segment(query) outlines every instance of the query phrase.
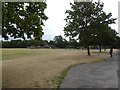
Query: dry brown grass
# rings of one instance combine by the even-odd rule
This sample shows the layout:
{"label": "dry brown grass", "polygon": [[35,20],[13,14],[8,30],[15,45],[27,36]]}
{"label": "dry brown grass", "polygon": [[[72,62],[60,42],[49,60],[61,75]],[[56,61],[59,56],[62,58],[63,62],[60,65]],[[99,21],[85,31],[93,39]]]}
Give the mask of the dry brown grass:
{"label": "dry brown grass", "polygon": [[[12,57],[12,59],[7,57],[7,60],[4,60],[2,65],[3,67],[3,87],[6,88],[10,88],[8,87],[15,88],[39,88],[56,88],[58,84],[57,78],[59,77],[61,72],[70,66],[83,63],[89,63],[104,60],[109,57],[109,55],[108,51],[107,51],[103,53],[95,53],[99,51],[94,50],[90,51],[93,52],[91,56],[87,56],[86,50],[82,50],[68,49],[64,50],[66,49],[24,49],[25,51],[28,50],[30,51],[30,54],[26,54],[29,56],[23,57],[20,56],[16,57]],[[3,55],[5,55],[5,53],[7,50],[8,49],[3,49]],[[9,53],[12,53],[12,51],[9,48]],[[18,50],[18,51],[20,50],[16,49],[14,50]],[[43,54],[40,53],[42,52]],[[13,54],[9,54],[11,55]]]}

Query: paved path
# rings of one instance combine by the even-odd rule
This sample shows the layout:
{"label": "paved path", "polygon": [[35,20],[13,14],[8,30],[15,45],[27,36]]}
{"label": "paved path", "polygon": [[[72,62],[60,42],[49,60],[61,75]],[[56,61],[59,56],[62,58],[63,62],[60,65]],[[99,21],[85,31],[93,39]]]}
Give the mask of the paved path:
{"label": "paved path", "polygon": [[[106,62],[102,62],[91,64],[85,64],[76,66],[72,68],[68,71],[67,75],[63,81],[63,85],[62,83],[61,88],[118,88],[118,72],[117,74],[118,66],[118,53],[116,53],[113,57],[108,59]],[[120,53],[119,54],[120,56]]]}

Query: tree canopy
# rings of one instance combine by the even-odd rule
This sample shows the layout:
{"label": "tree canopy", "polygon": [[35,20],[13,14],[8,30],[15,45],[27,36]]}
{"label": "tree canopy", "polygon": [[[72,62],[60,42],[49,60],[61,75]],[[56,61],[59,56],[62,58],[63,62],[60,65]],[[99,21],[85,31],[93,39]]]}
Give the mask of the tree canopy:
{"label": "tree canopy", "polygon": [[32,38],[39,40],[41,39],[43,34],[44,34],[42,30],[43,30],[44,22],[44,21],[48,19],[49,18],[45,15],[44,10],[46,9],[47,5],[45,2],[3,2],[2,5],[2,37],[7,40],[8,38],[9,40],[9,37],[20,38],[26,39],[27,38],[31,39]]}
{"label": "tree canopy", "polygon": [[54,39],[54,43],[57,48],[66,48],[68,44],[67,40],[65,39],[60,35],[59,36],[55,36]]}
{"label": "tree canopy", "polygon": [[[65,27],[64,26],[64,30],[65,36],[68,36],[74,38],[72,37],[77,37],[77,38],[81,44],[82,43],[85,47],[86,46],[88,51],[88,55],[90,55],[89,46],[95,44],[101,45],[105,43],[104,41],[103,43],[104,38],[106,38],[106,40],[111,41],[107,44],[109,44],[113,41],[114,37],[113,36],[117,34],[113,32],[113,31],[109,25],[115,23],[116,18],[112,18],[112,13],[110,13],[106,14],[103,10],[104,4],[102,2],[98,1],[99,2],[78,2],[70,3],[71,7],[71,10],[68,10],[64,13],[68,14],[65,20],[66,20],[67,23]],[[109,36],[106,36],[107,35]]]}

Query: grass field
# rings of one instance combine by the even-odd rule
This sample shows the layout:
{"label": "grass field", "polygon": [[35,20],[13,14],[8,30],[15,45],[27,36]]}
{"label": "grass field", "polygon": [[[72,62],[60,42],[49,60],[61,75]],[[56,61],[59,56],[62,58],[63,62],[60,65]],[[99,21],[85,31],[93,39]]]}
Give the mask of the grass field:
{"label": "grass field", "polygon": [[63,80],[63,77],[65,72],[64,71],[68,68],[75,65],[79,64],[97,62],[104,61],[105,59],[109,57],[109,55],[108,51],[102,53],[98,53],[98,50],[91,50],[91,56],[87,56],[86,50],[74,49],[2,49],[2,57],[3,63],[2,61],[3,75],[3,87],[6,88],[45,88],[57,88],[61,82],[61,76]]}

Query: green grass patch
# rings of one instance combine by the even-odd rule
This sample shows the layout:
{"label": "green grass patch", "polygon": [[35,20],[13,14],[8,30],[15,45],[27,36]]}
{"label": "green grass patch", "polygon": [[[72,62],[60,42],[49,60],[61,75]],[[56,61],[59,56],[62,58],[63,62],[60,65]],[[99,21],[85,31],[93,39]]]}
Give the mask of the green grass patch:
{"label": "green grass patch", "polygon": [[2,60],[6,60],[19,58],[28,57],[39,56],[43,55],[47,55],[51,52],[47,50],[37,49],[2,49]]}

